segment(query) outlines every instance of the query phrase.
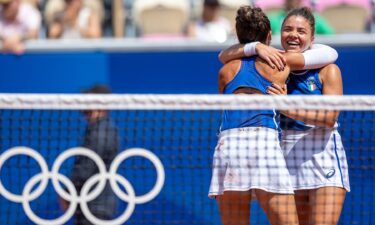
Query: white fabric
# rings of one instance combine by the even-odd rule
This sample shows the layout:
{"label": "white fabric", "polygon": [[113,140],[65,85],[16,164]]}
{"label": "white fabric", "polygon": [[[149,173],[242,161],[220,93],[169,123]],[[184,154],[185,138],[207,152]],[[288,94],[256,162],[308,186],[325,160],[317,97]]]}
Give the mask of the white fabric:
{"label": "white fabric", "polygon": [[[313,46],[308,50],[302,53],[304,57],[304,64],[305,64],[303,68],[304,70],[311,69],[316,69],[321,68],[331,63],[333,63],[337,60],[338,56],[338,54],[336,50],[326,45],[320,44],[313,44]],[[244,45],[244,54],[247,56],[252,56],[257,55],[256,49],[256,45],[260,42],[252,42]]]}
{"label": "white fabric", "polygon": [[336,50],[326,45],[320,44],[314,44],[311,49],[308,50],[303,53],[302,53],[304,57],[305,63],[303,69],[316,69],[321,68],[328,64],[333,63],[337,60],[338,56],[338,54]]}
{"label": "white fabric", "polygon": [[291,131],[289,130],[283,131],[281,145],[284,152],[287,165],[292,181],[294,189],[313,189],[330,186],[337,187],[343,187],[349,192],[350,188],[347,159],[340,135],[336,129],[320,128],[316,128],[306,131]]}
{"label": "white fabric", "polygon": [[256,49],[256,45],[261,42],[250,42],[252,43],[248,43],[244,45],[244,53],[245,55],[250,57],[251,56],[257,55]]}
{"label": "white fabric", "polygon": [[195,26],[195,32],[196,38],[201,40],[208,41],[215,41],[221,43],[225,42],[228,38],[229,35],[231,31],[231,27],[230,23],[227,19],[223,17],[219,17],[216,21],[208,22],[198,21]]}
{"label": "white fabric", "polygon": [[89,19],[91,14],[93,13],[91,9],[87,7],[85,7],[81,9],[78,16],[78,24],[80,28],[88,27],[89,25]]}
{"label": "white fabric", "polygon": [[279,142],[277,130],[261,127],[246,127],[227,130],[220,133],[217,146],[216,146],[213,159],[213,167],[211,183],[209,191],[209,197],[223,194],[224,191],[247,191],[253,189],[261,189],[272,193],[293,194],[293,189],[282,151]]}
{"label": "white fabric", "polygon": [[6,22],[3,18],[3,13],[1,7],[0,8],[0,37],[2,38],[6,38],[11,36],[15,36],[15,35],[23,37],[23,36],[27,35],[28,32],[32,30],[39,30],[41,25],[41,16],[38,10],[37,10],[32,6],[29,4],[25,3],[21,3],[19,7],[20,7],[17,15],[16,22],[10,22],[12,23]]}
{"label": "white fabric", "polygon": [[83,7],[79,12],[77,20],[77,23],[78,27],[65,26],[64,29],[63,33],[61,37],[63,39],[71,39],[82,38],[81,29],[87,28],[89,25],[89,20],[90,16],[93,11],[88,7]]}
{"label": "white fabric", "polygon": [[219,0],[220,4],[224,7],[239,8],[240,6],[247,5],[251,4],[252,2],[248,0]]}

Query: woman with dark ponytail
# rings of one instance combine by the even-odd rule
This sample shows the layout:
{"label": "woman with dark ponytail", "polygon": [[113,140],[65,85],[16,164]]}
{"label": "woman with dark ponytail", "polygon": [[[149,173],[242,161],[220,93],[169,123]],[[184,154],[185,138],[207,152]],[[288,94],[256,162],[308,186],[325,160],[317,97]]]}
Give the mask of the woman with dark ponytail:
{"label": "woman with dark ponytail", "polygon": [[[339,115],[338,111],[309,110],[281,111],[282,117],[281,121],[282,135],[281,145],[284,153],[287,166],[295,193],[296,205],[298,214],[299,224],[313,224],[336,225],[339,220],[346,193],[350,191],[347,160],[345,152],[340,135],[337,130],[338,126],[337,119]],[[302,7],[290,11],[283,22],[281,33],[281,43],[287,54],[294,53],[307,53],[315,50],[309,57],[305,57],[305,67],[299,71],[291,72],[286,86],[274,83],[266,92],[273,95],[281,94],[310,95],[343,95],[341,72],[337,65],[333,64],[326,65],[330,54],[326,46],[314,44],[315,20],[310,8]],[[220,54],[220,59],[225,61],[258,54],[270,64],[280,68],[285,56],[280,57],[278,50],[263,44],[253,42],[245,45],[237,45],[231,47]],[[322,69],[317,69],[319,64]],[[247,49],[255,49],[250,51]]]}
{"label": "woman with dark ponytail", "polygon": [[[280,146],[279,134],[280,130],[278,114],[274,109],[268,110],[225,110],[223,114],[218,143],[214,153],[213,170],[209,194],[210,197],[214,197],[218,202],[221,218],[223,224],[250,224],[250,203],[253,197],[256,197],[272,225],[298,224],[298,220],[294,196],[294,190],[284,156]],[[282,86],[285,82],[291,71],[304,69],[306,58],[316,49],[303,54],[299,53],[288,53],[280,56],[285,57],[285,65],[282,71],[270,66],[262,58],[254,56],[231,61],[225,64],[219,72],[219,92],[225,94],[267,94],[267,88],[274,83]],[[243,44],[251,42],[258,42],[266,46],[270,44],[272,35],[269,20],[261,9],[244,6],[238,10],[236,20],[236,30],[239,42]],[[328,51],[335,55],[336,51],[327,47]]]}

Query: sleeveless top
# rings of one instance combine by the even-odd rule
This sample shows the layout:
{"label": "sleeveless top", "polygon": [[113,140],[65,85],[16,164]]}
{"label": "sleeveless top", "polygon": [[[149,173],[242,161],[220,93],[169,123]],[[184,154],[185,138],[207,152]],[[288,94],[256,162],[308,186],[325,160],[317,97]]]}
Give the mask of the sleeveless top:
{"label": "sleeveless top", "polygon": [[[288,94],[295,95],[322,95],[322,85],[319,79],[319,69],[310,70],[301,72],[302,75],[298,75],[290,74],[290,75],[287,81]],[[309,125],[301,121],[295,120],[282,115],[281,118],[280,126],[284,131],[284,129],[289,130],[304,131],[316,127],[313,125]]]}
{"label": "sleeveless top", "polygon": [[[224,110],[222,117],[222,122],[220,127],[220,131],[234,128],[249,127],[265,127],[278,130],[279,128],[279,115],[274,109],[272,110],[266,109],[268,110]],[[272,83],[263,77],[257,70],[255,66],[255,61],[256,57],[250,57],[248,58],[243,58],[241,61],[241,67],[239,71],[233,79],[225,86],[224,90],[224,94],[233,94],[237,89],[242,88],[248,88],[255,89],[259,91],[263,94],[267,94],[266,91],[267,89]]]}

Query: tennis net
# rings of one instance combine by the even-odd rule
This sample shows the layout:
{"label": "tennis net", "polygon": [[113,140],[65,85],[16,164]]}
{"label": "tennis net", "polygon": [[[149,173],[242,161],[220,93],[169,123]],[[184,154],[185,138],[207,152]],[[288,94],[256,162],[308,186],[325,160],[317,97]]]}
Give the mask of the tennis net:
{"label": "tennis net", "polygon": [[[350,191],[346,196],[339,224],[375,224],[375,218],[375,112],[375,96],[280,96],[246,95],[104,95],[0,94],[0,219],[2,224],[72,224],[79,220],[99,224],[220,224],[220,215],[217,202],[208,196],[221,195],[223,191],[257,189],[286,194],[297,188],[304,190],[327,186],[339,187]],[[252,201],[250,219],[253,224],[269,224],[265,213],[256,201]],[[311,114],[309,121],[297,124],[281,115],[293,112],[301,120]],[[340,112],[336,123],[332,123],[331,116],[335,117]],[[324,147],[333,151],[324,155]],[[252,196],[260,198],[254,191]],[[290,127],[299,127],[296,131]]]}

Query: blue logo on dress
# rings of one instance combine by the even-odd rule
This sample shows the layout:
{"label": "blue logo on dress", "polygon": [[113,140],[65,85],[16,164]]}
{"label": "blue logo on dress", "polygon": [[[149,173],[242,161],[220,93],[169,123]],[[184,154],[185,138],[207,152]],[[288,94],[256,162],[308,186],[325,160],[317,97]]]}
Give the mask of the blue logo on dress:
{"label": "blue logo on dress", "polygon": [[334,176],[335,174],[335,169],[331,168],[333,169],[330,169],[328,173],[326,175],[327,180],[328,179]]}

